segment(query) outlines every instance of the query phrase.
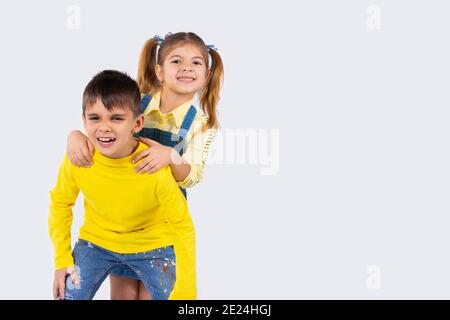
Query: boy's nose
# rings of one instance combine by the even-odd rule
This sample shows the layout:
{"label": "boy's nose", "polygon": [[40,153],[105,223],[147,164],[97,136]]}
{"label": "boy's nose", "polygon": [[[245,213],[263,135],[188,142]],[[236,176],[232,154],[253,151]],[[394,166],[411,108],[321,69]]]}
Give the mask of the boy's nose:
{"label": "boy's nose", "polygon": [[98,132],[109,132],[111,131],[110,127],[106,125],[101,125],[103,126],[100,126],[98,130],[100,131]]}

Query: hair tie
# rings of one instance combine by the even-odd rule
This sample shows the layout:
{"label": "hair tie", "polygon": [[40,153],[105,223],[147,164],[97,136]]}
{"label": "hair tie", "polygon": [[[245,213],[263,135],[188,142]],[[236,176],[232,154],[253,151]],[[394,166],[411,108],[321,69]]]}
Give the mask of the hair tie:
{"label": "hair tie", "polygon": [[155,41],[160,45],[164,39],[159,36],[160,35],[155,35],[154,38]]}
{"label": "hair tie", "polygon": [[[160,45],[164,40],[172,34],[171,32],[167,32],[163,39],[161,36],[157,35],[154,36],[155,41]],[[214,46],[216,45],[206,45],[207,50],[208,52],[212,49],[218,51],[218,49]]]}
{"label": "hair tie", "polygon": [[216,51],[218,51],[218,49],[213,45],[206,45],[208,52],[212,49]]}
{"label": "hair tie", "polygon": [[170,32],[168,32],[164,37],[163,39],[161,36],[157,35],[154,36],[155,41],[160,45],[161,45],[161,43],[169,36],[173,34]]}

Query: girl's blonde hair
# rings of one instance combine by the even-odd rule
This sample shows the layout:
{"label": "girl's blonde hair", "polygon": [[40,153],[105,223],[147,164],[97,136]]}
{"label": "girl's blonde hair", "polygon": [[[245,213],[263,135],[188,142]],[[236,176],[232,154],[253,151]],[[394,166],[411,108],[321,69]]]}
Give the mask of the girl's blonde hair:
{"label": "girl's blonde hair", "polygon": [[170,52],[177,47],[190,43],[195,45],[200,49],[208,69],[209,63],[209,56],[211,56],[211,62],[210,73],[206,80],[205,86],[200,93],[200,106],[204,113],[209,117],[204,129],[215,128],[219,127],[217,112],[217,105],[220,98],[220,90],[222,85],[224,72],[222,60],[219,54],[215,49],[207,47],[201,38],[194,33],[190,32],[181,32],[168,35],[162,41],[155,37],[146,41],[140,55],[137,78],[141,93],[149,93],[153,94],[162,88],[156,75],[155,68],[155,64],[161,64]]}

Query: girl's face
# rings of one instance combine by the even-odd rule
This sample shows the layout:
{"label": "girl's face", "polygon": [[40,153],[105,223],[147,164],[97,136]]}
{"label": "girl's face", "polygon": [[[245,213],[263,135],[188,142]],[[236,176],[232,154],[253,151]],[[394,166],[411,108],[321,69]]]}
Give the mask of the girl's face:
{"label": "girl's face", "polygon": [[167,88],[176,93],[182,95],[195,95],[205,84],[209,72],[208,67],[200,49],[196,46],[192,44],[187,44],[177,47],[171,51],[170,51],[163,62],[162,66],[158,64],[155,67],[156,74],[162,86]]}

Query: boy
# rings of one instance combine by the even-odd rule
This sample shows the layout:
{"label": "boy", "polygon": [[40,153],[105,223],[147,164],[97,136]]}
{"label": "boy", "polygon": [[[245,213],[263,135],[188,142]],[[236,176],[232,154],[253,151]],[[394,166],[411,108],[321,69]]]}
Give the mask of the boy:
{"label": "boy", "polygon": [[[71,164],[66,155],[61,165],[56,185],[50,193],[49,233],[54,247],[55,262],[54,299],[92,299],[101,284],[113,268],[119,265],[125,265],[132,269],[140,278],[152,299],[195,299],[195,232],[185,199],[167,166],[147,176],[135,173],[132,161],[135,155],[148,147],[135,139],[133,135],[142,129],[144,120],[140,108],[140,93],[137,83],[127,75],[116,71],[102,71],[88,83],[83,95],[83,121],[88,137],[95,147],[94,164],[89,168],[78,168]],[[71,241],[72,208],[80,190],[84,195],[84,223],[80,229],[79,237],[72,254]]]}

